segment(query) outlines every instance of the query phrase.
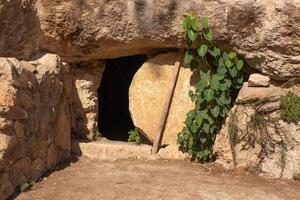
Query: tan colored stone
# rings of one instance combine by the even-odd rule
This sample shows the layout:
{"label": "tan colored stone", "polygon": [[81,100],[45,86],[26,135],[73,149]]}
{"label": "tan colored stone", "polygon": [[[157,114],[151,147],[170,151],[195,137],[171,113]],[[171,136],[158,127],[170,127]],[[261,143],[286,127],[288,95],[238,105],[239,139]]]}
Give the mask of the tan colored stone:
{"label": "tan colored stone", "polygon": [[0,161],[4,153],[8,146],[10,139],[10,137],[0,132]]}
{"label": "tan colored stone", "polygon": [[[3,81],[3,83],[0,79],[0,101],[2,104],[2,106],[10,106],[14,105],[15,98],[16,92],[16,90],[12,85],[7,82]],[[1,66],[1,62],[0,64]]]}
{"label": "tan colored stone", "polygon": [[186,153],[184,153],[179,150],[179,146],[175,145],[168,145],[167,147],[163,148],[160,149],[157,154],[158,157],[164,159],[170,159],[174,160],[172,159],[179,160],[186,159],[190,156]]}
{"label": "tan colored stone", "polygon": [[[162,112],[165,99],[171,84],[172,77],[174,76],[175,71],[174,65],[178,57],[178,53],[166,53],[157,56],[151,59],[142,66],[135,75],[132,81],[129,91],[129,109],[135,126],[141,129],[152,142],[155,137],[159,124],[160,117]],[[191,73],[190,69],[181,67],[179,76],[175,91],[165,129],[162,144],[176,144],[177,135],[182,129],[184,125],[183,123],[186,113],[194,107],[194,106],[189,97],[188,93],[191,88],[190,83]]]}
{"label": "tan colored stone", "polygon": [[94,139],[98,130],[98,89],[100,85],[103,74],[105,67],[104,61],[93,61],[89,62],[80,63],[72,67],[72,75],[73,81],[75,86],[72,91],[72,104],[74,115],[74,131],[78,137],[86,137],[86,136],[90,139]]}
{"label": "tan colored stone", "polygon": [[2,129],[6,129],[13,126],[13,125],[12,121],[7,119],[7,118],[0,117],[0,131]]}
{"label": "tan colored stone", "polygon": [[270,78],[266,76],[260,74],[254,73],[256,74],[251,74],[248,81],[248,86],[251,87],[269,87],[270,85]]}
{"label": "tan colored stone", "polygon": [[245,82],[240,90],[236,101],[240,103],[248,103],[253,102],[267,98],[272,99],[273,101],[277,100],[283,95],[287,93],[287,90],[285,90],[279,87],[274,86],[266,87],[250,87],[248,86],[248,82]]}
{"label": "tan colored stone", "polygon": [[238,130],[237,134],[237,138],[240,138],[243,134],[245,130],[250,119],[249,115],[250,116],[254,114],[254,109],[250,107],[242,106],[234,106],[231,110],[227,119],[221,130],[217,136],[215,140],[214,149],[213,148],[214,153],[217,157],[216,163],[222,164],[225,168],[230,169],[237,167],[242,167],[246,168],[248,166],[252,166],[257,165],[259,161],[258,157],[261,149],[258,145],[254,148],[246,149],[248,150],[243,150],[243,146],[247,143],[243,141],[235,145],[232,145],[232,141],[230,140],[229,133],[229,129],[230,117],[232,114],[236,115],[235,123],[239,130]]}

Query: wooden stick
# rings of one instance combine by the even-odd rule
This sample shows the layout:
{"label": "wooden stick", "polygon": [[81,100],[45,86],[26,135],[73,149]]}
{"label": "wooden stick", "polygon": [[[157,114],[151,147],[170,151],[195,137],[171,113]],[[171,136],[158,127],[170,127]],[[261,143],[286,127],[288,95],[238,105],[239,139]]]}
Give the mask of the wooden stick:
{"label": "wooden stick", "polygon": [[164,104],[163,109],[159,123],[159,128],[158,126],[156,137],[154,141],[152,150],[152,154],[156,154],[158,151],[162,141],[164,129],[165,129],[166,121],[168,117],[170,108],[174,94],[180,71],[180,68],[183,57],[184,49],[180,49],[179,54],[179,56],[180,60],[175,63],[175,72],[173,78],[172,76],[171,84],[166,97]]}

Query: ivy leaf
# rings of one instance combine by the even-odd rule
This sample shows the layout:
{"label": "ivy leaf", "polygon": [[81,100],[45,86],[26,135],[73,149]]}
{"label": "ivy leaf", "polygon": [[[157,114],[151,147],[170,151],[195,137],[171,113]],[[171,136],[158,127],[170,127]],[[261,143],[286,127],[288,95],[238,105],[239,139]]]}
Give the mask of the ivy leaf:
{"label": "ivy leaf", "polygon": [[191,21],[191,26],[194,31],[197,32],[199,31],[198,25],[198,21],[197,18],[193,18]]}
{"label": "ivy leaf", "polygon": [[202,17],[201,19],[201,23],[204,29],[207,29],[208,27],[208,19],[206,17]]}
{"label": "ivy leaf", "polygon": [[189,90],[189,96],[190,98],[193,94],[194,96],[194,92],[191,90]]}
{"label": "ivy leaf", "polygon": [[194,118],[195,114],[195,110],[193,110],[189,111],[186,115],[188,117]]}
{"label": "ivy leaf", "polygon": [[222,83],[221,85],[220,83],[220,90],[222,91],[226,91],[228,88],[226,83]]}
{"label": "ivy leaf", "polygon": [[227,97],[223,95],[219,98],[219,99],[222,104],[225,105],[229,105],[231,102],[231,97]]}
{"label": "ivy leaf", "polygon": [[232,77],[235,78],[237,76],[238,72],[238,71],[234,66],[233,68],[229,70]]}
{"label": "ivy leaf", "polygon": [[195,88],[198,90],[203,91],[205,87],[205,84],[203,79],[201,79],[195,84]]}
{"label": "ivy leaf", "polygon": [[230,59],[226,59],[228,60],[225,60],[225,65],[226,65],[229,70],[233,65],[232,61]]}
{"label": "ivy leaf", "polygon": [[244,64],[243,60],[240,59],[236,61],[236,65],[238,70],[241,70],[243,68],[243,64]]}
{"label": "ivy leaf", "polygon": [[244,81],[243,76],[239,76],[241,77],[238,77],[237,82],[240,86],[241,85],[243,84],[243,79]]}
{"label": "ivy leaf", "polygon": [[200,105],[206,100],[204,98],[200,97],[198,97],[196,103],[197,109],[199,109],[203,106]]}
{"label": "ivy leaf", "polygon": [[218,66],[221,67],[225,67],[224,61],[223,58],[220,58],[218,62]]}
{"label": "ivy leaf", "polygon": [[224,79],[225,75],[222,73],[218,73],[214,75],[213,74],[212,79],[215,79],[220,81]]}
{"label": "ivy leaf", "polygon": [[232,86],[232,81],[229,79],[225,79],[225,83],[228,89],[229,88]]}
{"label": "ivy leaf", "polygon": [[209,53],[214,57],[220,56],[220,49],[215,47],[214,47],[213,51],[209,50]]}
{"label": "ivy leaf", "polygon": [[200,57],[204,57],[207,53],[208,47],[207,45],[201,45],[201,46],[198,50],[198,54]]}
{"label": "ivy leaf", "polygon": [[190,64],[193,58],[193,55],[190,53],[191,52],[187,50],[185,53],[184,59],[184,63],[186,64]]}
{"label": "ivy leaf", "polygon": [[209,102],[209,101],[213,100],[214,94],[215,93],[214,90],[210,89],[208,89],[204,91],[204,95],[205,99]]}
{"label": "ivy leaf", "polygon": [[206,110],[200,111],[200,115],[201,115],[203,119],[208,119],[209,117],[207,113],[207,108]]}
{"label": "ivy leaf", "polygon": [[209,72],[205,72],[201,71],[200,74],[200,78],[205,82],[209,82],[210,75]]}
{"label": "ivy leaf", "polygon": [[217,72],[220,74],[224,75],[224,77],[227,72],[227,70],[225,66],[220,66],[217,68]]}
{"label": "ivy leaf", "polygon": [[188,116],[185,121],[186,126],[190,126],[191,125],[193,121],[193,117],[189,116]]}
{"label": "ivy leaf", "polygon": [[191,132],[195,134],[196,133],[197,133],[199,128],[197,124],[198,123],[193,122],[190,127]]}
{"label": "ivy leaf", "polygon": [[189,15],[185,17],[183,23],[183,28],[186,32],[190,29],[191,25],[191,19]]}
{"label": "ivy leaf", "polygon": [[195,119],[197,124],[200,126],[201,126],[203,121],[203,117],[200,112],[198,112]]}
{"label": "ivy leaf", "polygon": [[193,42],[197,39],[197,32],[196,32],[192,30],[188,30],[188,35],[189,39]]}
{"label": "ivy leaf", "polygon": [[216,126],[211,126],[210,129],[210,133],[213,134],[216,128]]}
{"label": "ivy leaf", "polygon": [[209,30],[208,33],[202,33],[204,34],[204,38],[208,41],[211,42],[213,39],[213,34],[211,30]]}
{"label": "ivy leaf", "polygon": [[215,106],[212,110],[211,108],[211,113],[216,119],[220,114],[220,107],[219,106]]}
{"label": "ivy leaf", "polygon": [[223,58],[224,60],[228,60],[229,58],[229,57],[228,53],[224,52],[223,53]]}
{"label": "ivy leaf", "polygon": [[229,53],[229,58],[232,59],[234,59],[237,55],[237,53],[232,51]]}
{"label": "ivy leaf", "polygon": [[211,87],[215,90],[219,90],[220,88],[220,83],[217,75],[213,75],[211,83]]}
{"label": "ivy leaf", "polygon": [[203,125],[203,131],[207,134],[211,133],[209,132],[210,126],[210,125],[206,123]]}
{"label": "ivy leaf", "polygon": [[197,94],[196,96],[192,90],[190,90],[189,92],[189,96],[191,99],[193,103],[197,98]]}

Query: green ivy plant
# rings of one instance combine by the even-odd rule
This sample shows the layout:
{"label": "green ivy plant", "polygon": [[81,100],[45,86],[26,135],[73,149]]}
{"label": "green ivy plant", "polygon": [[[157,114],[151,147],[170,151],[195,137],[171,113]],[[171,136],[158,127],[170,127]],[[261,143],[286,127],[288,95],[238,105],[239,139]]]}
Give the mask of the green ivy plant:
{"label": "green ivy plant", "polygon": [[130,130],[128,133],[129,136],[128,141],[129,142],[133,142],[138,145],[142,144],[146,144],[147,142],[146,140],[138,130],[136,127],[134,130]]}
{"label": "green ivy plant", "polygon": [[[214,44],[213,39],[213,34],[208,25],[208,20],[204,17],[199,19],[195,13],[191,13],[185,17],[183,24],[183,28],[186,34],[187,48],[184,57],[184,63],[189,66],[192,71],[199,77],[197,81],[193,86],[193,90],[189,91],[189,95],[191,99],[195,104],[195,108],[187,113],[185,121],[185,126],[182,131],[178,134],[177,142],[180,146],[181,150],[188,152],[192,159],[201,162],[205,162],[211,160],[213,156],[212,150],[216,135],[220,129],[224,119],[232,105],[232,100],[231,95],[233,91],[240,88],[243,82],[242,74],[240,73],[244,63],[243,60],[238,58],[237,53],[233,51],[227,52],[223,51]],[[201,22],[202,28],[199,25]]]}

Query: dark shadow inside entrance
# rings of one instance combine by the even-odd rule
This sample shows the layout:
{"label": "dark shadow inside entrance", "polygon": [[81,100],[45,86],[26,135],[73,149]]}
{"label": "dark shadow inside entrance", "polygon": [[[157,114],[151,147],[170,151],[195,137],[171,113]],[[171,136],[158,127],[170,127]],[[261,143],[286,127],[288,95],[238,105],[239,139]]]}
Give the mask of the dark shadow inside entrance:
{"label": "dark shadow inside entrance", "polygon": [[129,96],[128,94],[130,85],[134,75],[146,60],[146,55],[139,55],[137,56],[133,56],[114,59],[110,59],[106,60],[106,68],[104,72],[102,81],[98,91],[99,97],[99,118],[98,122],[99,126],[99,130],[102,135],[103,136],[111,140],[127,141],[128,137],[128,131],[134,129],[134,125],[131,118],[129,110]]}

